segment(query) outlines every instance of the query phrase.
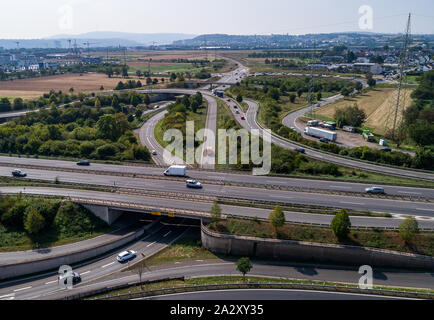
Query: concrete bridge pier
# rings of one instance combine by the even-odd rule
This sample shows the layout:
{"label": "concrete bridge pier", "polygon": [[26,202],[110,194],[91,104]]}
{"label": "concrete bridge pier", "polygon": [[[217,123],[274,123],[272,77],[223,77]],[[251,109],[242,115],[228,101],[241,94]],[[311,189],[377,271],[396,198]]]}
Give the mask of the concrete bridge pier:
{"label": "concrete bridge pier", "polygon": [[122,211],[115,210],[111,209],[106,206],[95,205],[83,204],[83,206],[92,212],[96,216],[107,223],[108,225],[112,225],[122,214]]}

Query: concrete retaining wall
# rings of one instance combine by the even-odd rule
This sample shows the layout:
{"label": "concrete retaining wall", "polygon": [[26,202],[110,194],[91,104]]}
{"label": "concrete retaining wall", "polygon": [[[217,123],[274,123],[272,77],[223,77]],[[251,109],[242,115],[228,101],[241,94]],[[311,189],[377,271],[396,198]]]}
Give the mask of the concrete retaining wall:
{"label": "concrete retaining wall", "polygon": [[0,265],[0,280],[3,280],[27,275],[37,273],[58,269],[61,265],[70,265],[84,261],[104,254],[110,251],[118,248],[132,241],[141,237],[145,231],[153,227],[159,220],[155,220],[153,223],[137,230],[129,233],[119,239],[114,241],[112,240],[98,246],[79,249],[74,252],[70,252],[59,255],[53,256],[48,255],[42,259],[29,261],[22,263],[4,265]]}
{"label": "concrete retaining wall", "polygon": [[364,265],[369,265],[373,267],[394,267],[408,269],[419,269],[434,270],[434,261],[433,257],[413,254],[408,254],[387,250],[350,246],[282,240],[257,238],[253,237],[237,236],[213,232],[202,225],[201,235],[203,247],[215,253],[242,256],[247,256],[263,258],[270,258],[301,262],[329,263],[361,266]]}

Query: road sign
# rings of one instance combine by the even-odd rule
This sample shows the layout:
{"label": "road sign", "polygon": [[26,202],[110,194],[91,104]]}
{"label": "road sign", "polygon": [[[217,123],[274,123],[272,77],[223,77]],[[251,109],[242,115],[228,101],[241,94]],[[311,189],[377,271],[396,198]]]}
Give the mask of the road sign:
{"label": "road sign", "polygon": [[157,216],[161,216],[162,215],[160,210],[156,209],[153,209],[151,212],[151,214]]}

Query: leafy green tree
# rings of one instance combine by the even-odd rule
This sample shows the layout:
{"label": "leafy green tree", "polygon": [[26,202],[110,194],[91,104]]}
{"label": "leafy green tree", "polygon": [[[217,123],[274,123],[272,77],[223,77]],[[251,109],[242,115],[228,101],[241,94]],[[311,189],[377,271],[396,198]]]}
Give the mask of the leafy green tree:
{"label": "leafy green tree", "polygon": [[331,228],[334,234],[338,239],[340,241],[347,238],[350,231],[351,225],[350,219],[348,214],[346,210],[345,209],[341,209],[335,216],[332,221],[331,226]]}
{"label": "leafy green tree", "polygon": [[45,218],[40,214],[36,208],[31,208],[29,212],[28,211],[27,216],[24,223],[24,228],[28,234],[33,236],[38,234],[45,226]]}
{"label": "leafy green tree", "polygon": [[145,94],[143,101],[147,107],[148,105],[149,107],[149,105],[151,102],[150,98],[148,94]]}
{"label": "leafy green tree", "polygon": [[376,80],[372,78],[369,78],[367,81],[368,86],[371,87],[375,87],[376,85]]}
{"label": "leafy green tree", "polygon": [[20,110],[24,109],[24,103],[22,98],[15,98],[13,102],[13,110]]}
{"label": "leafy green tree", "polygon": [[321,91],[318,91],[316,94],[316,100],[319,101],[322,99],[322,95]]}
{"label": "leafy green tree", "polygon": [[362,91],[363,87],[362,83],[360,82],[356,82],[355,87],[355,88],[358,92]]}
{"label": "leafy green tree", "polygon": [[117,85],[114,90],[122,90],[124,89],[124,85],[122,81],[119,81]]}
{"label": "leafy green tree", "polygon": [[119,111],[120,109],[119,99],[117,95],[115,94],[112,99],[111,105],[115,110]]}
{"label": "leafy green tree", "polygon": [[406,242],[408,242],[412,240],[419,232],[419,228],[417,220],[413,216],[409,216],[399,225],[399,229],[400,237]]}
{"label": "leafy green tree", "polygon": [[141,117],[143,112],[139,109],[138,108],[135,112],[135,116],[137,120],[138,118],[140,120]]}
{"label": "leafy green tree", "polygon": [[237,270],[243,274],[243,280],[245,283],[245,276],[252,268],[253,267],[251,262],[249,258],[248,257],[244,257],[242,258],[241,258],[236,262]]}
{"label": "leafy green tree", "polygon": [[124,65],[123,67],[122,65],[122,77],[124,78],[128,78],[128,66]]}
{"label": "leafy green tree", "polygon": [[417,144],[417,145],[422,146],[434,145],[434,125],[426,120],[417,120],[417,122],[409,126],[408,131],[409,137],[414,140]]}
{"label": "leafy green tree", "polygon": [[342,87],[341,94],[345,97],[349,96],[352,92],[353,91],[351,87],[344,87],[343,89]]}
{"label": "leafy green tree", "polygon": [[138,71],[137,69],[136,74],[139,79],[142,75],[142,72],[139,70]]}
{"label": "leafy green tree", "polygon": [[304,91],[302,89],[298,89],[297,92],[297,96],[300,98],[302,95]]}
{"label": "leafy green tree", "polygon": [[289,98],[290,98],[290,102],[293,103],[295,102],[296,96],[295,94],[291,94]]}
{"label": "leafy green tree", "polygon": [[335,112],[334,119],[339,127],[342,127],[346,125],[350,125],[356,127],[358,127],[362,125],[366,120],[366,114],[363,109],[358,108],[357,104],[352,105],[354,106],[350,106],[343,108],[338,108]]}
{"label": "leafy green tree", "polygon": [[221,216],[222,212],[221,208],[217,201],[216,200],[213,204],[213,205],[210,212],[212,221],[215,223],[219,222],[221,220]]}
{"label": "leafy green tree", "polygon": [[129,125],[126,117],[124,113],[119,113],[115,115],[106,114],[100,117],[96,125],[99,135],[107,139],[114,141],[118,140],[120,136],[124,133],[129,129]]}
{"label": "leafy green tree", "polygon": [[101,103],[98,97],[97,99],[96,97],[95,102],[95,108],[101,108]]}
{"label": "leafy green tree", "polygon": [[277,232],[277,228],[284,226],[285,222],[285,216],[283,210],[279,207],[281,206],[277,205],[274,210],[270,213],[269,217],[269,221],[273,228],[275,233]]}
{"label": "leafy green tree", "polygon": [[131,94],[130,101],[129,101],[131,105],[133,105],[134,107],[138,107],[137,106],[140,102],[140,100],[138,96],[136,95],[138,94]]}
{"label": "leafy green tree", "polygon": [[271,98],[277,101],[279,100],[280,96],[280,94],[279,89],[275,88],[272,88],[270,91],[269,89],[268,96]]}
{"label": "leafy green tree", "polygon": [[236,101],[240,103],[243,102],[243,96],[240,94],[238,94],[236,98]]}
{"label": "leafy green tree", "polygon": [[1,220],[3,225],[20,230],[24,229],[23,228],[23,225],[24,215],[27,208],[27,204],[23,202],[19,201],[17,201],[8,211],[1,216]]}
{"label": "leafy green tree", "polygon": [[0,112],[7,112],[12,110],[12,107],[10,102],[8,98],[1,98],[0,101]]}

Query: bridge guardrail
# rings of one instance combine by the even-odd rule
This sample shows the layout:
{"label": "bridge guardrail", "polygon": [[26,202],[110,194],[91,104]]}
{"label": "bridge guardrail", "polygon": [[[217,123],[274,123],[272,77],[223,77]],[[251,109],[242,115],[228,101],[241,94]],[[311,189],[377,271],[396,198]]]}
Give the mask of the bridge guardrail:
{"label": "bridge guardrail", "polygon": [[[355,286],[340,284],[342,285],[316,284],[305,284],[297,282],[283,283],[254,283],[246,282],[244,283],[234,283],[214,284],[176,287],[170,288],[147,290],[131,293],[121,294],[93,299],[96,300],[127,300],[144,298],[154,296],[190,292],[213,291],[228,290],[247,289],[251,290],[260,289],[275,289],[323,291],[333,292],[363,294],[413,298],[434,300],[434,294],[423,292],[415,292],[381,288],[365,289],[361,289]],[[73,299],[78,297],[72,297]]]}

